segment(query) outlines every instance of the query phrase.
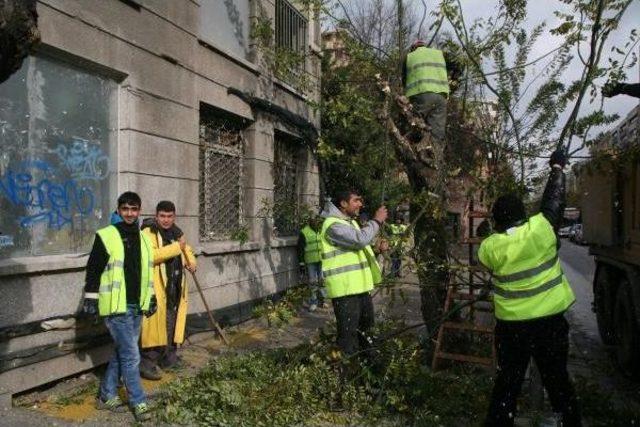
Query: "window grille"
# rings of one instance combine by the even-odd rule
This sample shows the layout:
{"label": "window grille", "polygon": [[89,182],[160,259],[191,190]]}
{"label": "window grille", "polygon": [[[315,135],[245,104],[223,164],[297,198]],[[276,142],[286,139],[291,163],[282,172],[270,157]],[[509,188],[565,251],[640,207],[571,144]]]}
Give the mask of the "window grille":
{"label": "window grille", "polygon": [[273,171],[274,169],[274,207],[273,212],[275,231],[276,236],[289,236],[298,234],[298,215],[299,211],[298,194],[298,177],[299,173],[298,162],[299,147],[293,139],[276,134],[275,141]]}
{"label": "window grille", "polygon": [[283,48],[298,53],[305,53],[307,44],[307,19],[293,6],[286,0],[276,0],[275,32],[276,40],[276,47]]}
{"label": "window grille", "polygon": [[200,212],[199,225],[201,241],[225,240],[231,238],[232,234],[242,226],[243,218],[242,206],[243,154],[244,139],[242,133],[243,126],[239,125],[237,120],[227,120],[201,104],[200,129],[200,185],[199,190]]}

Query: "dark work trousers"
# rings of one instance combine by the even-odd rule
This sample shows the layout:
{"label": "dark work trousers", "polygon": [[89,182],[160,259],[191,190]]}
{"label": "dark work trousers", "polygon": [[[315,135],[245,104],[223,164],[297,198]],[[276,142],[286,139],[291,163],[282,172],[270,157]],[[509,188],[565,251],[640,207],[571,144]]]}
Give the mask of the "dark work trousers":
{"label": "dark work trousers", "polygon": [[411,95],[410,100],[415,110],[421,115],[425,122],[431,129],[432,137],[438,140],[443,140],[445,137],[447,113],[447,99],[444,94],[436,93],[424,93],[412,96]]}
{"label": "dark work trousers", "polygon": [[368,292],[331,299],[333,306],[337,324],[337,344],[341,351],[346,355],[351,355],[361,350],[366,350],[371,346],[371,342],[368,333],[374,324],[374,311],[372,299],[369,292]]}
{"label": "dark work trousers", "polygon": [[581,426],[580,417],[576,396],[567,371],[568,343],[568,335],[569,325],[563,313],[553,316],[526,321],[512,322],[498,320],[495,330],[498,364],[496,377],[489,410],[485,426],[513,426],[516,409],[516,400],[519,394],[530,359],[533,358],[540,373],[543,384],[548,394],[554,412],[561,414],[564,427]]}
{"label": "dark work trousers", "polygon": [[177,351],[177,347],[174,341],[174,337],[177,314],[177,310],[173,310],[167,307],[167,345],[163,346],[146,348],[141,350],[141,365],[143,369],[153,369],[154,366],[159,366],[162,368],[167,368],[175,365],[178,360]]}

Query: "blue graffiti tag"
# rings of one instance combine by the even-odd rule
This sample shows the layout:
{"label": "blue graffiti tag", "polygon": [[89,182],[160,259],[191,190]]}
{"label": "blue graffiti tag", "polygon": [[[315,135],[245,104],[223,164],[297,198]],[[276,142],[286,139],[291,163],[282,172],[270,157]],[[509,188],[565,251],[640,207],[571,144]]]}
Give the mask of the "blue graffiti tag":
{"label": "blue graffiti tag", "polygon": [[92,145],[90,141],[77,137],[72,137],[72,142],[70,147],[61,143],[49,152],[56,154],[61,162],[75,179],[101,180],[107,177],[109,173],[109,159],[98,146]]}
{"label": "blue graffiti tag", "polygon": [[0,235],[0,248],[2,248],[14,246],[14,240],[13,236],[4,235]]}
{"label": "blue graffiti tag", "polygon": [[[51,179],[53,168],[47,163],[40,160],[22,162],[20,166],[28,165],[32,168],[22,168],[18,171],[8,170],[6,174],[0,177],[0,195],[4,197],[15,206],[29,208],[30,214],[21,218],[19,223],[23,228],[44,221],[48,227],[59,230],[63,227],[72,223],[75,211],[82,217],[90,215],[95,205],[95,199],[92,189],[80,185],[75,179],[68,179],[60,183],[55,182]],[[30,171],[37,171],[44,177],[36,179]]]}

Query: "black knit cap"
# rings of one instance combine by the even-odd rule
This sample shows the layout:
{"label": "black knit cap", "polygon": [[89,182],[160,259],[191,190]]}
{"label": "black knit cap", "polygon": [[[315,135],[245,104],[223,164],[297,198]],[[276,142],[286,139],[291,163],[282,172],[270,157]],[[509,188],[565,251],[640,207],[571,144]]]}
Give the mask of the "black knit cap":
{"label": "black knit cap", "polygon": [[526,219],[526,209],[520,197],[513,193],[505,195],[499,197],[495,202],[492,209],[492,213],[496,230],[502,232],[504,231],[518,222]]}

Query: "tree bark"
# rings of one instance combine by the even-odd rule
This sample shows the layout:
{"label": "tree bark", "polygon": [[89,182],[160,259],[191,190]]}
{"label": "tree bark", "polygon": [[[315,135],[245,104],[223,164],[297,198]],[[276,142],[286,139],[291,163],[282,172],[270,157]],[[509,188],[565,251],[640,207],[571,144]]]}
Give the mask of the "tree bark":
{"label": "tree bark", "polygon": [[[390,115],[391,89],[388,83],[378,78],[378,84],[385,96],[381,118],[393,139],[393,147],[397,157],[403,165],[408,176],[410,185],[415,195],[422,195],[419,202],[412,202],[411,215],[415,222],[413,231],[415,244],[413,257],[418,268],[418,274],[421,290],[421,313],[429,331],[435,328],[438,319],[442,313],[448,282],[448,238],[446,230],[446,190],[447,170],[444,157],[445,149],[445,141],[431,139],[430,130],[421,116],[413,112],[412,106],[406,97],[399,95],[394,98],[402,119],[411,126],[411,130],[404,135]],[[416,142],[408,137],[417,133],[421,135],[420,141]],[[418,152],[418,147],[429,147],[429,149]]]}
{"label": "tree bark", "polygon": [[29,53],[32,47],[40,41],[40,34],[37,27],[37,21],[36,0],[0,0],[0,83],[4,82],[16,71],[20,68],[24,59]]}

